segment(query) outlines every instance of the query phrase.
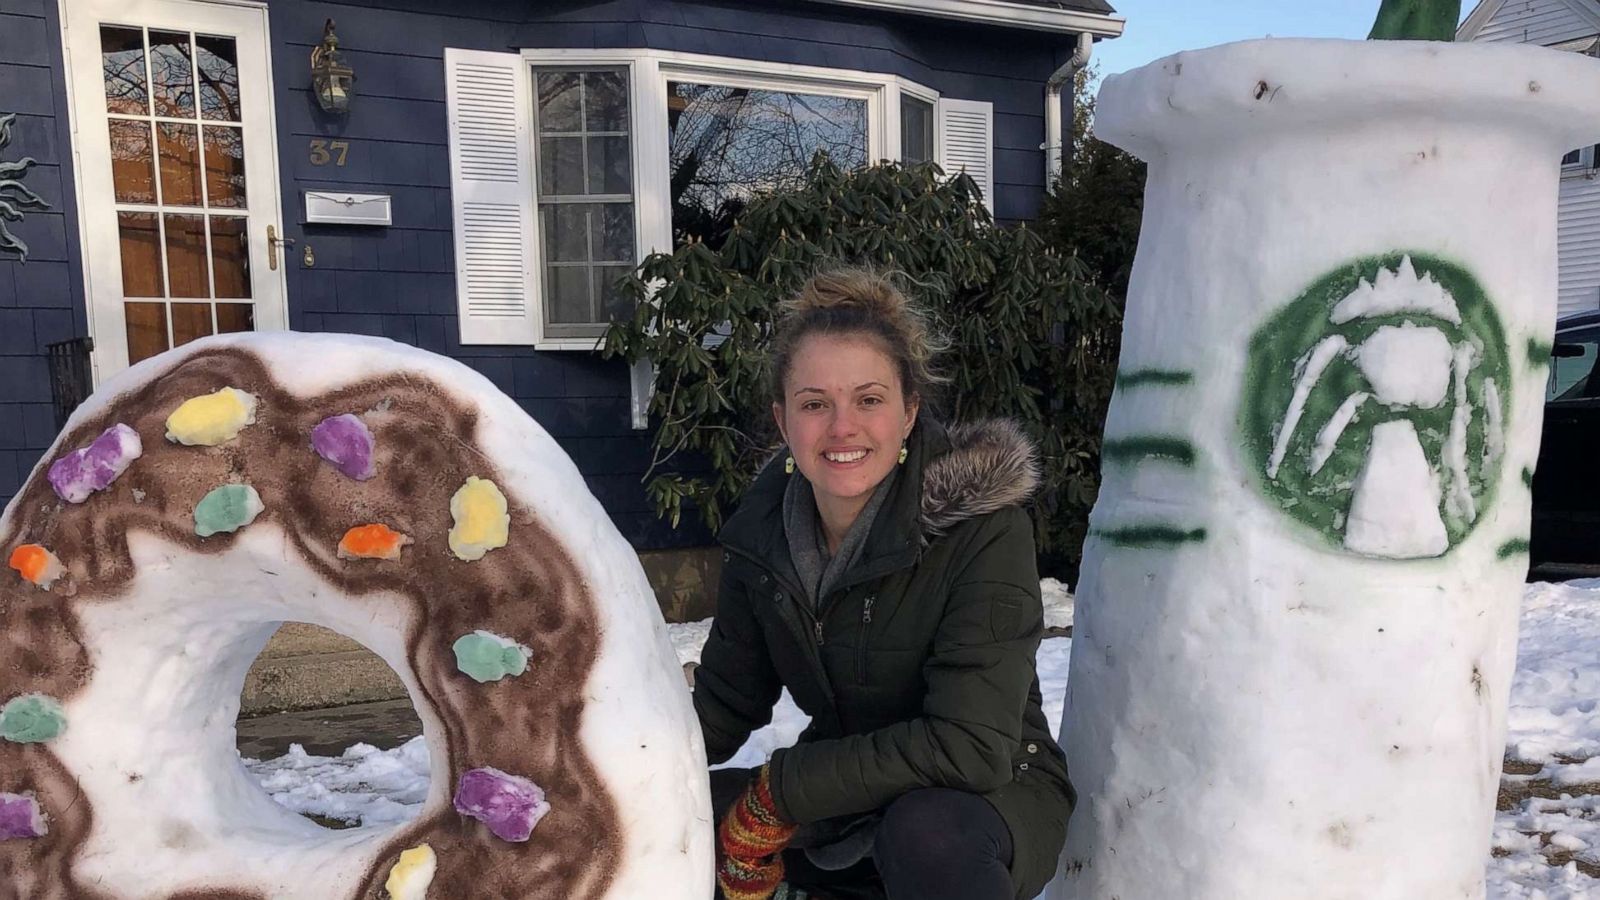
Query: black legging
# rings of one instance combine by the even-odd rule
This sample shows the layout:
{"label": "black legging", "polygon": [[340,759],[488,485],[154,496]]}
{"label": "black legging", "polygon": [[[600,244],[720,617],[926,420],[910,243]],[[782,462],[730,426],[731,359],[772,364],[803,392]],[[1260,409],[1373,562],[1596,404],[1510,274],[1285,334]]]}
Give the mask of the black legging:
{"label": "black legging", "polygon": [[[909,791],[888,805],[877,831],[872,857],[843,871],[825,871],[812,865],[802,849],[785,851],[786,881],[821,897],[856,898],[886,897],[890,900],[1015,900],[1015,887],[1009,871],[1014,845],[1008,826],[993,806],[977,795],[955,789],[928,788]],[[720,816],[744,788],[752,774],[746,770],[721,770],[712,773],[713,803]]]}

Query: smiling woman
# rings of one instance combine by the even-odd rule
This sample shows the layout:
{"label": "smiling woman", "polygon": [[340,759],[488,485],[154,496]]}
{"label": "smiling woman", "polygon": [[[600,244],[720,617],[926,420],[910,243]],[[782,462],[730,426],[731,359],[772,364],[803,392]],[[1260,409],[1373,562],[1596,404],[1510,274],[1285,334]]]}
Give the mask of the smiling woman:
{"label": "smiling woman", "polygon": [[788,458],[810,485],[828,555],[836,558],[842,539],[898,464],[906,460],[905,442],[915,424],[923,396],[938,380],[929,366],[926,328],[920,316],[885,278],[862,272],[847,271],[822,274],[812,279],[789,305],[790,325],[776,338],[770,372],[774,420],[790,451]]}
{"label": "smiling woman", "polygon": [[1062,753],[1048,735],[1033,662],[1043,625],[1031,521],[1022,509],[1038,481],[1035,448],[1013,423],[992,422],[947,430],[921,411],[939,379],[931,364],[936,344],[921,316],[886,275],[849,269],[815,275],[786,306],[772,341],[769,370],[772,412],[789,450],[762,472],[719,537],[726,550],[716,617],[695,678],[695,705],[711,762],[722,763],[767,721],[783,687],[813,721],[796,746],[777,751],[761,770],[720,770],[712,775],[713,804],[721,815],[719,885],[729,900],[772,897],[786,886],[843,898],[917,897],[926,900],[1000,900],[1034,896],[1055,868],[1072,802]]}

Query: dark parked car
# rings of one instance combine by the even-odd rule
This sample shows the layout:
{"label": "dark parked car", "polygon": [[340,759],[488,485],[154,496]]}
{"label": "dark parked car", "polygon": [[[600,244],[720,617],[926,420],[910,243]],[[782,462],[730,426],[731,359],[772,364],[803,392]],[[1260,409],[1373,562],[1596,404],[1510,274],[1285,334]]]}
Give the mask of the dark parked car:
{"label": "dark parked car", "polygon": [[1600,353],[1600,310],[1566,316],[1558,322],[1546,396],[1546,406],[1541,450],[1533,483],[1533,516],[1530,542],[1533,565],[1548,570],[1587,569],[1586,575],[1600,571],[1600,374],[1596,374],[1596,363]]}

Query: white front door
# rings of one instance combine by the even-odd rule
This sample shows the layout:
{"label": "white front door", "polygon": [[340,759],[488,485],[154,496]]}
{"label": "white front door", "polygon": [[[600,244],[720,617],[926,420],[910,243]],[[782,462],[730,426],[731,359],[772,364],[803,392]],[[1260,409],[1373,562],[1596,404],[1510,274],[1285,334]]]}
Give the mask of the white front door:
{"label": "white front door", "polygon": [[86,287],[97,381],[169,348],[212,333],[287,328],[282,261],[268,236],[282,234],[266,10],[265,5],[197,0],[62,0],[74,129],[79,202],[83,220]]}

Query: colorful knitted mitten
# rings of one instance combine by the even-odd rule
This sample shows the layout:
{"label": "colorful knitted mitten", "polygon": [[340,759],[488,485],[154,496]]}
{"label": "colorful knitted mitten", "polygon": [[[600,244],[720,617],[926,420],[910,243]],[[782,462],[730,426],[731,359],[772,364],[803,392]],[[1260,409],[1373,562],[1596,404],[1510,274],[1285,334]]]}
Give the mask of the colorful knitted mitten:
{"label": "colorful knitted mitten", "polygon": [[768,768],[763,766],[756,777],[733,805],[719,828],[719,860],[717,880],[727,900],[765,900],[773,896],[783,879],[784,872],[781,853],[795,833],[796,826],[786,822],[779,816],[770,791]]}

